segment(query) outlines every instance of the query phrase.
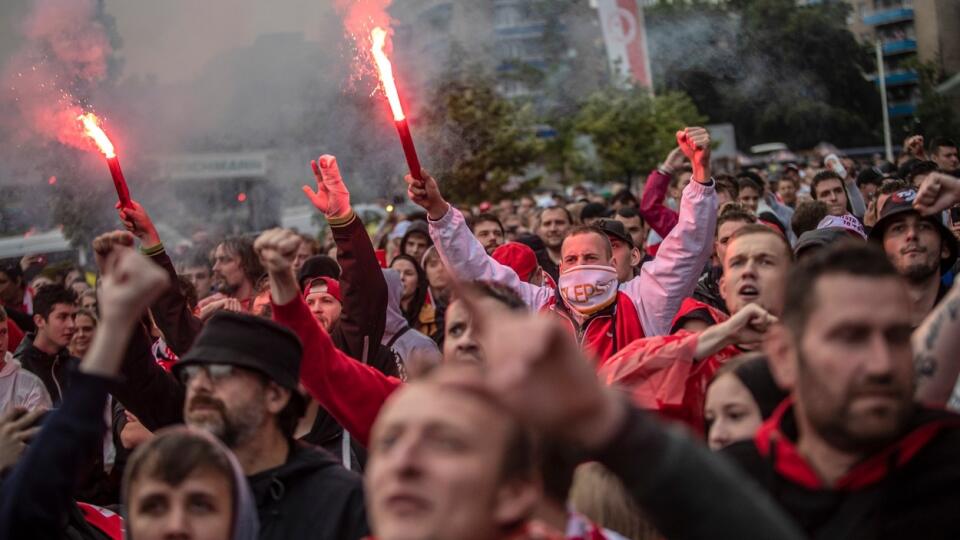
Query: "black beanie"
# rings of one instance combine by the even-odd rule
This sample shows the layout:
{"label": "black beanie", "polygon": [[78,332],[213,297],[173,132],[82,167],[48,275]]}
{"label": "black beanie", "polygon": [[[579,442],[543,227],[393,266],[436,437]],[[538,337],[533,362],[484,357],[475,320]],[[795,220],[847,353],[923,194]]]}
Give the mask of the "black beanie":
{"label": "black beanie", "polygon": [[759,356],[750,359],[735,368],[733,372],[749,391],[754,398],[764,420],[768,419],[776,408],[789,395],[779,388],[773,378],[768,365],[768,360],[766,356]]}

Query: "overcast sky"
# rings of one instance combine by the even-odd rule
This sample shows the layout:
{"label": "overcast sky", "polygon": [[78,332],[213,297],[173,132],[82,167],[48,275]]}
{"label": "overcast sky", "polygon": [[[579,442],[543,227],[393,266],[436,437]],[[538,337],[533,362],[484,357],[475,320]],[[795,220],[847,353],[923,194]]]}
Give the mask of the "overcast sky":
{"label": "overcast sky", "polygon": [[[174,82],[192,79],[200,68],[222,52],[251,44],[259,34],[279,32],[301,32],[307,40],[319,39],[319,29],[325,26],[324,19],[335,16],[329,0],[105,0],[107,11],[115,17],[123,44],[119,51],[126,60],[122,76],[154,74],[161,82]],[[29,5],[29,0],[1,0],[0,5],[0,61],[6,60],[18,44],[18,28]]]}

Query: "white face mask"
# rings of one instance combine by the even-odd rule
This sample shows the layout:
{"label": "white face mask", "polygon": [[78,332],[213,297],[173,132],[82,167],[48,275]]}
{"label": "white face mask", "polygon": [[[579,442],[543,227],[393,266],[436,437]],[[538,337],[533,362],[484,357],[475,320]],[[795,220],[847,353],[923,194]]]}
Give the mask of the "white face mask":
{"label": "white face mask", "polygon": [[616,271],[613,267],[598,265],[581,265],[566,270],[559,275],[559,289],[562,297],[568,307],[585,316],[595,313],[607,307],[615,301],[619,285]]}

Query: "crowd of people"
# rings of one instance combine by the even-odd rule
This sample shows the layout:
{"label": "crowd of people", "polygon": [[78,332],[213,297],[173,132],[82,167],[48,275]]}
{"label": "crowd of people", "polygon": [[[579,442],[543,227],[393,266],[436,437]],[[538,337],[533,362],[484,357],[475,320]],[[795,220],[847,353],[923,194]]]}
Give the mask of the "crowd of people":
{"label": "crowd of people", "polygon": [[960,160],[953,140],[908,138],[896,163],[855,161],[837,154],[735,171],[714,170],[709,132],[692,126],[677,132],[677,144],[636,193],[626,188],[605,195],[582,186],[548,196],[523,196],[472,207],[450,202],[428,170],[405,179],[412,212],[393,212],[371,233],[355,211],[335,158],[326,154],[310,164],[317,182],[303,192],[330,226],[324,239],[279,228],[168,251],[146,208],[136,201],[118,207],[118,228],[94,239],[95,269],[50,266],[37,254],[0,266],[0,538],[103,539],[647,539],[956,538],[960,532],[960,316],[960,243]]}

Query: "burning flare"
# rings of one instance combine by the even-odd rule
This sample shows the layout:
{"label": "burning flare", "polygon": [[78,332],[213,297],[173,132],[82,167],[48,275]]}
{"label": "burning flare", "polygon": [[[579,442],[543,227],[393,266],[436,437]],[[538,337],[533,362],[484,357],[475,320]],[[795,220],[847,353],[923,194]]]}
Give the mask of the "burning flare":
{"label": "burning flare", "polygon": [[387,31],[380,27],[375,27],[371,33],[372,44],[371,51],[377,67],[382,87],[390,105],[393,115],[395,121],[403,121],[405,117],[400,101],[393,74],[391,62],[384,52],[384,48],[387,35]]}
{"label": "burning flare", "polygon": [[80,115],[77,119],[82,122],[85,134],[93,140],[106,158],[115,158],[116,154],[112,143],[100,126],[100,119],[94,114],[89,112]]}

